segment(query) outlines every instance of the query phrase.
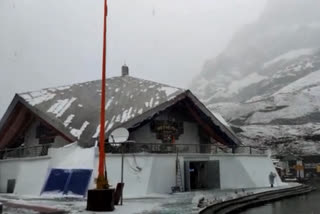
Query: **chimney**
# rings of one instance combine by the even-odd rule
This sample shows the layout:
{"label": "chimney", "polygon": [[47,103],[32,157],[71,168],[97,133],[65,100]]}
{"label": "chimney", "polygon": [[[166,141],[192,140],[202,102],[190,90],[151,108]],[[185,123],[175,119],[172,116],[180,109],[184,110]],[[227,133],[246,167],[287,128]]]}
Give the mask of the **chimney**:
{"label": "chimney", "polygon": [[122,77],[130,75],[129,74],[129,67],[128,66],[124,64],[122,67],[122,75],[121,73]]}

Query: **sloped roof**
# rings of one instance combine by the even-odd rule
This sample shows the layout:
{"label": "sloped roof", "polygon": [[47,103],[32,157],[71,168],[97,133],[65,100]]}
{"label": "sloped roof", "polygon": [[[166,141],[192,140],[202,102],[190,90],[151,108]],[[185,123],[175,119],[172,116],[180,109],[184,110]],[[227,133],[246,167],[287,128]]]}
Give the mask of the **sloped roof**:
{"label": "sloped roof", "polygon": [[[79,141],[84,146],[92,146],[99,134],[99,120],[101,87],[101,80],[97,80],[73,85],[54,88],[45,89],[38,91],[18,94],[15,98],[24,104],[29,109],[71,139]],[[135,126],[144,120],[153,117],[155,113],[165,109],[187,96],[191,97],[196,104],[201,106],[201,110],[205,112],[230,138],[236,144],[240,143],[231,130],[226,127],[213,115],[206,109],[196,97],[189,91],[150,81],[127,76],[121,76],[107,79],[106,88],[107,97],[106,110],[106,133],[120,126],[130,128]],[[0,131],[6,118],[6,114],[0,124]]]}

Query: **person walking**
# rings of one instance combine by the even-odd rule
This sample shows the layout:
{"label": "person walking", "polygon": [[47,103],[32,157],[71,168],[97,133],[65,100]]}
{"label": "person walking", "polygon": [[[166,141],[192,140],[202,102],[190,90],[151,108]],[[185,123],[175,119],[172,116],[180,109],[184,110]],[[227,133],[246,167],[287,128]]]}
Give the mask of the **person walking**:
{"label": "person walking", "polygon": [[276,175],[275,173],[271,172],[270,171],[269,177],[269,181],[272,189],[274,187],[274,183]]}

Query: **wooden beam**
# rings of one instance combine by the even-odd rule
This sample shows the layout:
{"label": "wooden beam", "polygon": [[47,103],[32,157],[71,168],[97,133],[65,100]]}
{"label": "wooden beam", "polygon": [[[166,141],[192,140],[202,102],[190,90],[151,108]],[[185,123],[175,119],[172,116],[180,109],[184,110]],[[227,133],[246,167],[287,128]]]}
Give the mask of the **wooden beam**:
{"label": "wooden beam", "polygon": [[20,106],[17,106],[19,109],[16,114],[13,115],[12,118],[8,124],[7,124],[5,129],[2,134],[0,140],[0,149],[4,148],[6,146],[12,142],[12,141],[16,136],[19,131],[23,127],[26,122],[25,119],[26,121],[28,111],[27,109]]}

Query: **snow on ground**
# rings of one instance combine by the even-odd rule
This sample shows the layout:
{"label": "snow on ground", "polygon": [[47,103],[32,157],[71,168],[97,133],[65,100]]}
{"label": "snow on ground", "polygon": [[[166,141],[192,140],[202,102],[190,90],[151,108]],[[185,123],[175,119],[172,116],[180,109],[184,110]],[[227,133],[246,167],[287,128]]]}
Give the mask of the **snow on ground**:
{"label": "snow on ground", "polygon": [[241,79],[233,81],[229,86],[227,91],[225,92],[230,95],[230,96],[237,93],[242,89],[252,84],[257,83],[267,78],[268,77],[260,75],[257,73],[252,73],[248,75]]}
{"label": "snow on ground", "polygon": [[[272,188],[249,189],[243,190],[213,190],[178,193],[166,195],[150,195],[150,197],[124,200],[124,206],[116,206],[116,210],[112,213],[119,214],[141,214],[139,213],[148,214],[179,214],[183,213],[188,214],[197,213],[202,210],[198,207],[199,199],[204,198],[208,203],[208,205],[215,202],[229,200],[251,194],[291,187],[297,185],[293,183],[280,187]],[[23,204],[42,206],[44,206],[61,210],[65,210],[71,214],[76,214],[80,213],[87,214],[94,214],[95,212],[86,211],[86,200],[82,198],[50,198],[12,195],[2,194],[0,196],[0,200]],[[17,214],[16,210],[7,209],[7,214]],[[34,213],[21,210],[20,214]]]}
{"label": "snow on ground", "polygon": [[240,127],[245,131],[239,134],[239,135],[243,142],[247,145],[261,145],[261,142],[268,143],[272,143],[276,141],[278,143],[273,145],[273,149],[277,152],[301,152],[307,154],[315,154],[320,153],[320,146],[317,141],[309,140],[305,140],[304,136],[308,135],[311,136],[316,135],[320,133],[320,124],[316,123],[307,123],[309,124],[297,125],[249,125]]}
{"label": "snow on ground", "polygon": [[[274,120],[283,118],[288,119],[293,119],[297,118],[302,117],[309,114],[309,113],[316,112],[320,104],[320,99],[307,93],[300,93],[292,96],[278,96],[273,99],[275,99],[272,106],[284,106],[284,108],[278,110],[270,111],[260,111],[256,112],[247,120],[250,124],[265,123],[269,123]],[[268,107],[268,103],[266,103],[266,107]]]}
{"label": "snow on ground", "polygon": [[315,49],[311,48],[307,48],[309,49],[303,49],[293,50],[284,54],[281,55],[263,64],[263,68],[266,68],[277,62],[281,61],[282,60],[290,60],[295,59],[299,57],[307,55],[311,55],[315,53]]}
{"label": "snow on ground", "polygon": [[13,208],[5,206],[3,208],[3,214],[39,214],[39,212],[34,211],[26,209],[18,208]]}
{"label": "snow on ground", "polygon": [[294,82],[283,88],[273,95],[288,93],[293,93],[301,90],[308,86],[319,85],[320,83],[320,70],[313,72],[306,76]]}

